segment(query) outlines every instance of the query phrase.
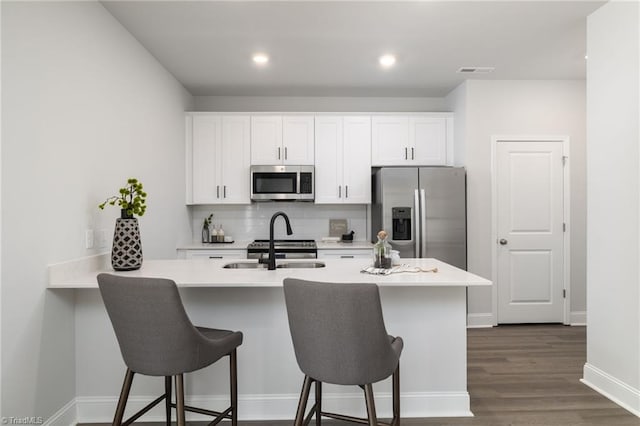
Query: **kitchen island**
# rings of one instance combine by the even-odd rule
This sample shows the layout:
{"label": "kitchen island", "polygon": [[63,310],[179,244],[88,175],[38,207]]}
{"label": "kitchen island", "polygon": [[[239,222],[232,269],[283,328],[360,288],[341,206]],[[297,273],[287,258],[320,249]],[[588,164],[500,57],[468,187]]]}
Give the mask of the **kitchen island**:
{"label": "kitchen island", "polygon": [[[360,259],[322,259],[323,268],[282,268],[271,271],[260,268],[225,269],[230,260],[205,259],[179,260],[146,260],[140,270],[116,273],[120,275],[172,278],[178,285],[188,313],[195,324],[243,331],[245,338],[238,352],[239,417],[248,420],[290,419],[294,416],[303,377],[297,366],[290,338],[281,281],[287,277],[348,284],[370,282],[379,284],[388,334],[403,336],[405,345],[401,360],[401,413],[403,417],[471,416],[466,380],[466,287],[492,285],[489,281],[434,259],[402,259],[413,271],[437,268],[438,272],[405,272],[386,275],[372,275],[360,272],[367,264]],[[96,275],[102,268],[51,275],[49,289],[76,289],[76,333],[78,422],[110,421],[124,371],[119,351],[97,288]],[[186,378],[190,404],[216,408],[225,404],[227,391],[227,371],[224,365],[215,365]],[[355,415],[364,415],[364,400],[360,389],[327,385],[323,395],[323,405],[328,409]],[[143,378],[134,387],[132,408],[143,405],[146,397],[162,391],[161,379]],[[374,385],[379,417],[391,417],[391,387],[389,379]],[[162,421],[160,410],[146,419]]]}

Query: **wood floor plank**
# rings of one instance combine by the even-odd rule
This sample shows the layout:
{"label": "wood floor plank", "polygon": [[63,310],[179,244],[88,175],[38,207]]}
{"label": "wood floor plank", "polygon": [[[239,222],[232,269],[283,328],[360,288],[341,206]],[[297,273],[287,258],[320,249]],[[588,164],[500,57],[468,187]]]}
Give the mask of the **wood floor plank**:
{"label": "wood floor plank", "polygon": [[[474,418],[447,418],[403,419],[402,426],[629,426],[640,426],[640,419],[581,383],[582,369],[586,359],[586,328],[554,325],[512,325],[481,329],[470,329],[468,333],[468,386]],[[239,422],[239,426],[290,426],[292,421],[253,421],[249,422]],[[322,426],[355,425],[351,423],[323,420]]]}

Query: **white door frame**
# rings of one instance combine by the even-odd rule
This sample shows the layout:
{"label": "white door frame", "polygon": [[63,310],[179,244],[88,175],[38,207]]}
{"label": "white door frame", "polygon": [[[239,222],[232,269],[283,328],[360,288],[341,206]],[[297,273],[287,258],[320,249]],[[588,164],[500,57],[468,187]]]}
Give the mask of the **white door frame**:
{"label": "white door frame", "polygon": [[557,142],[562,143],[562,148],[564,165],[563,170],[563,221],[566,227],[563,236],[563,282],[565,293],[563,313],[563,324],[570,325],[570,299],[571,295],[570,288],[570,236],[571,232],[570,219],[570,181],[569,136],[539,135],[493,135],[491,139],[491,175],[492,187],[491,191],[492,201],[492,223],[491,227],[492,257],[492,280],[494,284],[492,288],[492,313],[494,326],[498,324],[498,267],[497,263],[498,251],[497,243],[498,239],[497,230],[498,203],[497,196],[497,143],[502,142]]}

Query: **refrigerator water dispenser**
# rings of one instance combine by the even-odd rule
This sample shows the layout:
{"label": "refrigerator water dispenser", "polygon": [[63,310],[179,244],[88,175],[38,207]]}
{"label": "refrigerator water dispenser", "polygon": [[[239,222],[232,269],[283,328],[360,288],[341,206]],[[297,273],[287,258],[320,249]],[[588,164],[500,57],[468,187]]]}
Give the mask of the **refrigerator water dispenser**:
{"label": "refrigerator water dispenser", "polygon": [[392,207],[392,240],[411,240],[411,207]]}

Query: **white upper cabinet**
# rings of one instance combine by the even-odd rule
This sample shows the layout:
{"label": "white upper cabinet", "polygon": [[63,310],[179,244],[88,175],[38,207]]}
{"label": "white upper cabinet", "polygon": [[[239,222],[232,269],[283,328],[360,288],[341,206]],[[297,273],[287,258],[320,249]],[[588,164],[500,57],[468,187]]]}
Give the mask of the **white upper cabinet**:
{"label": "white upper cabinet", "polygon": [[453,119],[451,114],[427,114],[423,115],[389,115],[373,116],[372,121],[372,166],[387,166],[408,165],[417,166],[440,165],[451,165],[453,161]]}
{"label": "white upper cabinet", "polygon": [[407,161],[410,157],[409,144],[408,117],[400,116],[374,116],[372,119],[372,166],[395,165],[407,165]]}
{"label": "white upper cabinet", "polygon": [[221,162],[220,166],[222,173],[221,179],[222,187],[221,197],[219,199],[221,203],[230,204],[250,204],[250,120],[249,116],[222,116],[222,149]]}
{"label": "white upper cabinet", "polygon": [[409,117],[409,146],[411,150],[411,161],[417,165],[448,165],[447,149],[448,147],[447,134],[447,118],[414,117]]}
{"label": "white upper cabinet", "polygon": [[282,164],[283,153],[282,150],[282,116],[251,116],[251,165],[273,165]]}
{"label": "white upper cabinet", "polygon": [[314,116],[284,116],[282,120],[283,124],[283,130],[282,134],[284,155],[283,164],[302,165],[314,165]]}
{"label": "white upper cabinet", "polygon": [[315,120],[315,202],[319,204],[333,204],[337,203],[366,204],[371,203],[371,117],[353,116],[317,116]]}
{"label": "white upper cabinet", "polygon": [[194,114],[186,116],[186,160],[187,204],[250,204],[249,170],[250,166],[250,121],[249,116],[225,116],[210,114]]}
{"label": "white upper cabinet", "polygon": [[302,115],[298,116],[251,116],[251,165],[279,165],[283,164],[300,165],[314,165],[314,116]]}

